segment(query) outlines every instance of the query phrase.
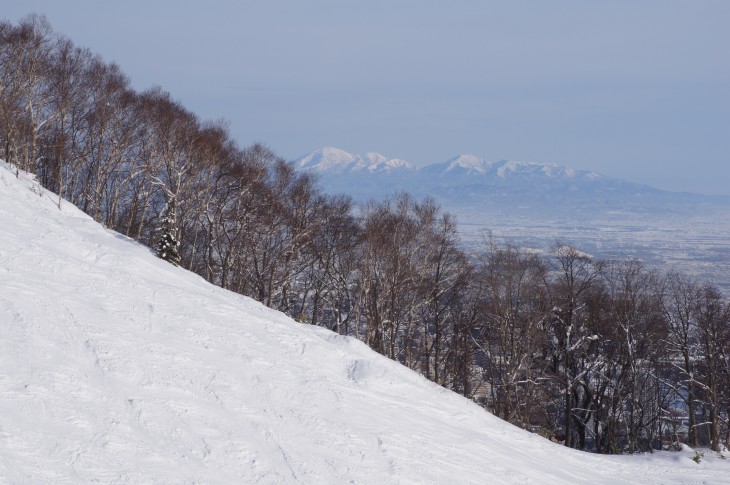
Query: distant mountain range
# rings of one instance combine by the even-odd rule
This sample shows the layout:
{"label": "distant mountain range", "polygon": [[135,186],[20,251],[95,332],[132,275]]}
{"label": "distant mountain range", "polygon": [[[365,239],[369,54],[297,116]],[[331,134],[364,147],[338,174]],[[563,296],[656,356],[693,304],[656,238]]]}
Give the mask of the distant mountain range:
{"label": "distant mountain range", "polygon": [[347,193],[357,200],[380,199],[397,191],[406,191],[417,197],[432,196],[448,210],[464,215],[475,210],[503,214],[531,212],[535,215],[556,214],[573,214],[624,211],[645,213],[693,210],[698,206],[730,205],[730,198],[663,191],[649,186],[616,179],[591,171],[579,170],[559,165],[505,160],[494,162],[469,154],[459,155],[444,162],[418,167],[407,161],[395,158],[391,159],[379,153],[368,153],[363,156],[353,154],[327,146],[294,161],[297,169],[317,173],[326,192]]}

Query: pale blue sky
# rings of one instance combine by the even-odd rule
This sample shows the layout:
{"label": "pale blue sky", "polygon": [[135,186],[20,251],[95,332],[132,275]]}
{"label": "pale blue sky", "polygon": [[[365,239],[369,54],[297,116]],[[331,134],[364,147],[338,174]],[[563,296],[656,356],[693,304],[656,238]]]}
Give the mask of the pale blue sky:
{"label": "pale blue sky", "polygon": [[121,66],[138,90],[159,85],[204,119],[227,119],[233,136],[243,145],[260,140],[289,160],[323,146],[334,146],[356,153],[377,151],[418,164],[440,162],[460,153],[472,153],[490,160],[510,159],[563,164],[668,189],[730,194],[730,0],[685,0],[537,0],[529,1],[337,0],[183,1],[17,0],[1,7],[0,17],[15,22],[30,12],[45,14],[55,30]]}

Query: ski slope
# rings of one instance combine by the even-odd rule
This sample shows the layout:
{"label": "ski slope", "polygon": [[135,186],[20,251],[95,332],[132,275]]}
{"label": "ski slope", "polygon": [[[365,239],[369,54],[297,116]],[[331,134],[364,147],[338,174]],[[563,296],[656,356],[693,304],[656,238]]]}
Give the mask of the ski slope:
{"label": "ski slope", "polygon": [[725,483],[730,475],[730,461],[708,452],[698,465],[691,450],[609,458],[570,450],[504,423],[471,402],[374,353],[357,340],[298,323],[247,298],[210,285],[197,276],[159,260],[146,248],[101,226],[66,202],[59,211],[56,197],[42,190],[30,176],[16,174],[0,161],[0,483],[402,484],[577,483]]}

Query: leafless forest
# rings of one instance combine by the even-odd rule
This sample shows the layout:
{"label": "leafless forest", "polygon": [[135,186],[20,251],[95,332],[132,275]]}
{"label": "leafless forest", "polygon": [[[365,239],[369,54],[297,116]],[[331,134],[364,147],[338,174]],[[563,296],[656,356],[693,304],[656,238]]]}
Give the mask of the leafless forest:
{"label": "leafless forest", "polygon": [[362,339],[374,350],[417,371],[431,381],[471,398],[499,417],[575,448],[609,454],[675,447],[680,442],[717,448],[730,441],[730,304],[712,283],[652,270],[633,258],[598,262],[570,245],[556,243],[548,257],[485,240],[480,250],[464,250],[453,217],[429,199],[417,200],[403,193],[356,208],[347,196],[326,196],[313,177],[298,172],[266,146],[239,147],[223,123],[202,121],[160,88],[136,93],[122,70],[53,31],[42,16],[30,16],[18,24],[0,23],[0,156],[15,167],[35,174],[39,183],[59,195],[59,207],[67,200],[107,227],[153,248],[158,243],[165,219],[179,242],[180,266],[217,285],[258,300],[303,322]]}

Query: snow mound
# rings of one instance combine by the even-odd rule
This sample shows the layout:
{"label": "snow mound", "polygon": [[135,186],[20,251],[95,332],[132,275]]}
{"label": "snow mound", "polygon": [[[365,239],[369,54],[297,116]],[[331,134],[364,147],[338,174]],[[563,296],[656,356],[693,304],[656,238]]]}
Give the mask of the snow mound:
{"label": "snow mound", "polygon": [[504,423],[471,402],[372,352],[362,342],[298,323],[247,298],[210,285],[197,276],[157,259],[149,249],[102,227],[68,203],[57,206],[57,199],[25,174],[17,175],[0,161],[0,444],[0,483],[220,483],[387,484],[582,483],[722,483],[730,471],[730,464],[707,455],[698,465],[689,452],[626,457],[602,457],[569,450]]}

